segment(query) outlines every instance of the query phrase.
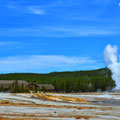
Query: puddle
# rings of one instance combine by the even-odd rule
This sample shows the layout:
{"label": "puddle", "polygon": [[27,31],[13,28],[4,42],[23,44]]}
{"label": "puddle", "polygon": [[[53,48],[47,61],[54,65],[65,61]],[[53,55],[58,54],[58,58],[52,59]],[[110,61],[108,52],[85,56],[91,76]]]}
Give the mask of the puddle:
{"label": "puddle", "polygon": [[120,100],[108,99],[100,99],[100,101],[98,100],[92,101],[88,101],[94,103],[95,104],[99,104],[97,105],[102,104],[108,106],[108,105],[111,106],[120,106]]}

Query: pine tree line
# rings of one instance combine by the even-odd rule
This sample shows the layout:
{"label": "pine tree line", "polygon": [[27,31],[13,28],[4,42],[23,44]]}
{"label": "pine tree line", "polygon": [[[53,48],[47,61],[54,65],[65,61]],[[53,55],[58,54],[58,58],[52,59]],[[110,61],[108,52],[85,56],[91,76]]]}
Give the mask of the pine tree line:
{"label": "pine tree line", "polygon": [[25,80],[29,82],[34,82],[40,84],[53,84],[55,86],[55,90],[58,92],[90,92],[99,91],[97,90],[103,91],[110,90],[115,87],[115,82],[112,80],[111,75],[111,71],[106,68],[102,69],[87,71],[83,71],[65,72],[55,72],[47,74],[43,74],[27,73],[22,73],[4,74],[0,74],[0,80]]}

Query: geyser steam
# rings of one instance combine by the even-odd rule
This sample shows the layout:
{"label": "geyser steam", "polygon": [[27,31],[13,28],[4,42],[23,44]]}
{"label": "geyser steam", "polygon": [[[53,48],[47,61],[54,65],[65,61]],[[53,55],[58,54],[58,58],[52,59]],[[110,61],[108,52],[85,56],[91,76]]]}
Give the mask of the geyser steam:
{"label": "geyser steam", "polygon": [[107,45],[104,51],[104,58],[108,68],[110,69],[112,73],[112,77],[116,84],[116,89],[115,87],[116,90],[120,89],[120,59],[117,53],[118,49],[118,47],[117,46],[113,46],[109,44],[110,45]]}

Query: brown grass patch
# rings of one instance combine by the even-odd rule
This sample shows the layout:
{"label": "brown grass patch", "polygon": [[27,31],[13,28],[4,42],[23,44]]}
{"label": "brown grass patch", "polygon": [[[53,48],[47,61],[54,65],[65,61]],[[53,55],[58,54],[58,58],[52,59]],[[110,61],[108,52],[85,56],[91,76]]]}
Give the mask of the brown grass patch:
{"label": "brown grass patch", "polygon": [[53,108],[65,108],[70,109],[74,108],[75,109],[80,109],[78,110],[83,109],[98,109],[103,111],[108,110],[119,110],[119,108],[105,107],[96,107],[82,106],[74,106],[60,105],[52,105],[38,104],[34,104],[36,105],[30,104],[20,103],[16,103],[2,102],[4,103],[0,103],[0,106],[15,106],[28,107],[40,107]]}
{"label": "brown grass patch", "polygon": [[103,113],[98,113],[95,115],[109,115],[109,113],[105,113],[101,112]]}
{"label": "brown grass patch", "polygon": [[1,102],[0,100],[0,104],[11,104],[13,103],[7,100],[2,100]]}
{"label": "brown grass patch", "polygon": [[76,107],[79,109],[96,109],[96,107]]}
{"label": "brown grass patch", "polygon": [[[68,94],[69,96],[69,94],[74,95],[104,95],[106,93],[102,93],[92,92],[83,92],[81,93],[51,93],[54,94],[61,94],[59,95],[64,94],[62,95],[66,94],[64,95]],[[52,94],[48,92],[47,92],[47,94]]]}
{"label": "brown grass patch", "polygon": [[109,94],[112,95],[120,95],[120,94],[116,94],[118,93],[114,94]]}
{"label": "brown grass patch", "polygon": [[22,103],[9,103],[11,104],[7,103],[9,104],[5,103],[7,104],[0,104],[0,106],[15,106],[28,107],[41,107],[54,108],[64,108],[71,109],[69,108],[82,109],[97,109],[97,107],[92,107],[84,106],[76,107],[78,106],[74,106],[60,105],[49,105],[39,104],[33,105]]}
{"label": "brown grass patch", "polygon": [[82,98],[66,97],[62,96],[48,95],[39,94],[35,94],[31,97],[37,97],[37,98],[49,101],[63,101],[72,102],[85,103],[89,103],[89,102]]}
{"label": "brown grass patch", "polygon": [[74,119],[85,119],[87,120],[91,117],[89,116],[78,116]]}
{"label": "brown grass patch", "polygon": [[[42,115],[28,114],[0,114],[0,116],[7,116],[5,117],[0,117],[0,120],[49,120],[47,119],[43,119],[39,118],[41,117],[43,118],[46,117],[50,118],[48,117],[55,118],[69,118],[82,119],[80,118],[88,119],[92,117],[88,116],[84,116],[72,115],[64,115],[60,114],[57,116],[52,115],[48,115],[44,116],[46,115]],[[40,117],[38,118],[31,118],[33,117]],[[14,118],[11,118],[12,117]],[[20,118],[21,117],[23,118]]]}
{"label": "brown grass patch", "polygon": [[0,120],[48,120],[50,119],[45,119],[33,118],[16,118],[4,117],[0,117]]}

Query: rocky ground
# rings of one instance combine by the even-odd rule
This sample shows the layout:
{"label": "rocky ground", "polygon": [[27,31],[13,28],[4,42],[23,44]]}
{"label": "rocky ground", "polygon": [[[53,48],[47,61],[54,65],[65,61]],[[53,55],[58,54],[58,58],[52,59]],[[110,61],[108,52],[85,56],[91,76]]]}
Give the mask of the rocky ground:
{"label": "rocky ground", "polygon": [[42,94],[18,94],[4,93],[0,93],[0,120],[74,120],[78,119],[85,120],[120,120],[120,94],[118,93],[93,93],[69,94],[48,93]]}

